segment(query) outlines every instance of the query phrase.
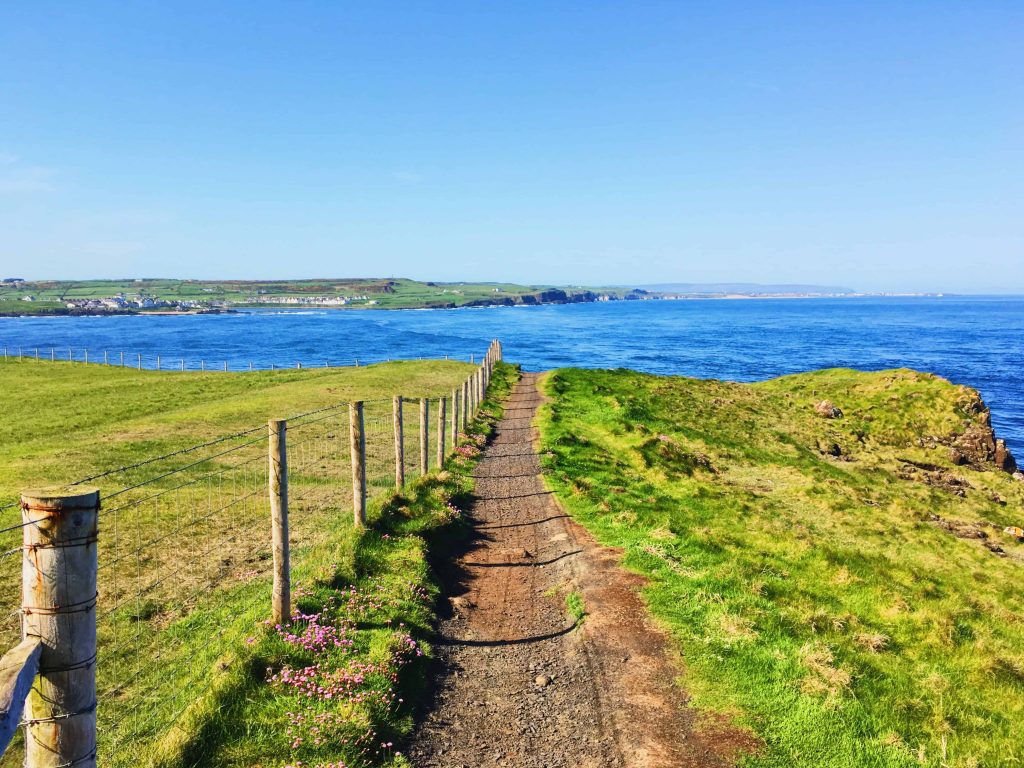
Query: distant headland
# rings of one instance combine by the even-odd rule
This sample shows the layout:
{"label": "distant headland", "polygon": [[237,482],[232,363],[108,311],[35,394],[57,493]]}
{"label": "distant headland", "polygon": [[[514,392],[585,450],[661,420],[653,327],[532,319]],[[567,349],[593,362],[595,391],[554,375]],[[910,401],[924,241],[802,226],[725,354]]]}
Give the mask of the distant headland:
{"label": "distant headland", "polygon": [[868,295],[843,287],[796,284],[768,285],[749,283],[673,283],[626,286],[578,286],[524,285],[511,283],[418,281],[402,278],[354,278],[291,280],[193,280],[148,278],[117,280],[25,280],[14,276],[0,279],[0,316],[215,313],[264,308],[289,309],[329,308],[336,309],[409,309],[539,305],[600,302],[726,298],[787,298],[848,297]]}

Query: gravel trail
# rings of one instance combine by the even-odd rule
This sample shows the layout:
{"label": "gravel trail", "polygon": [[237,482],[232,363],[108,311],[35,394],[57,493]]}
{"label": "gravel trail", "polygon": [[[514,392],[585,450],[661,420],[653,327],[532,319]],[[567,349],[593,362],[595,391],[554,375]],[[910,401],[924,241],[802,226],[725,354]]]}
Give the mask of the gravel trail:
{"label": "gravel trail", "polygon": [[[647,768],[732,765],[740,750],[751,747],[749,736],[724,722],[703,719],[698,727],[694,713],[686,708],[686,692],[675,682],[683,668],[672,655],[663,633],[651,624],[638,592],[643,580],[618,568],[620,553],[596,544],[588,533],[571,521],[542,483],[532,421],[542,400],[535,374],[524,374],[506,403],[505,414],[476,469],[476,500],[470,512],[476,535],[445,576],[452,611],[442,620],[437,641],[439,664],[434,697],[411,744],[408,755],[416,768],[601,768],[616,766]],[[566,608],[565,596],[574,590],[582,595],[587,616],[576,623]]]}

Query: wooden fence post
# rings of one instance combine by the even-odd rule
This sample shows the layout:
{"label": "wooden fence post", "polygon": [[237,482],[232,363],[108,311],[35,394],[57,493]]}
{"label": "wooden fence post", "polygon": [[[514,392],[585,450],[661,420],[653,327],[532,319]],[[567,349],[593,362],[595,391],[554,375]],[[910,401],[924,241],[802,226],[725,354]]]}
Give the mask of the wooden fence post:
{"label": "wooden fence post", "polygon": [[425,475],[429,469],[429,398],[420,398],[420,474]]}
{"label": "wooden fence post", "polygon": [[363,526],[365,522],[366,484],[365,451],[365,440],[363,410],[363,401],[358,401],[349,404],[350,440],[354,521],[356,526]]}
{"label": "wooden fence post", "polygon": [[459,428],[460,412],[460,389],[457,387],[452,390],[451,400],[452,404],[451,415],[451,441],[453,452],[457,445]]}
{"label": "wooden fence post", "polygon": [[463,432],[465,432],[469,423],[470,399],[470,390],[468,379],[463,382],[462,389],[462,420]]}
{"label": "wooden fence post", "polygon": [[269,434],[269,488],[272,534],[273,570],[272,618],[275,624],[282,625],[289,623],[291,614],[290,581],[289,529],[288,518],[288,478],[286,440],[287,422],[281,419],[273,419],[268,422]]}
{"label": "wooden fence post", "polygon": [[38,638],[42,645],[37,680],[26,702],[25,765],[34,768],[96,765],[96,648],[97,551],[99,490],[82,486],[74,492],[37,490],[22,493],[23,540],[22,639]]}
{"label": "wooden fence post", "polygon": [[447,417],[446,406],[447,402],[445,397],[440,397],[438,404],[437,437],[436,453],[437,461],[436,463],[439,470],[443,466],[446,446],[446,439],[445,434]]}
{"label": "wooden fence post", "polygon": [[395,476],[396,486],[399,490],[404,486],[405,482],[404,461],[404,434],[403,411],[403,399],[401,395],[395,395],[393,399],[393,415],[395,458]]}

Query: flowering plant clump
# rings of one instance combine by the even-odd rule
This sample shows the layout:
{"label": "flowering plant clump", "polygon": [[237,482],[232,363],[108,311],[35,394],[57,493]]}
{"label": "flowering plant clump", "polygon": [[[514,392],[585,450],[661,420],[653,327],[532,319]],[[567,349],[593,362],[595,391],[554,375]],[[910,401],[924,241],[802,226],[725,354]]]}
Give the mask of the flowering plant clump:
{"label": "flowering plant clump", "polygon": [[444,508],[438,513],[444,523],[452,522],[462,517],[463,513],[461,510],[450,501],[444,501]]}
{"label": "flowering plant clump", "polygon": [[[340,750],[350,762],[304,762],[294,759],[284,768],[356,768],[377,763],[384,757],[398,755],[391,740],[382,739],[374,723],[388,720],[388,715],[404,702],[397,694],[400,670],[424,652],[403,623],[384,615],[400,604],[426,606],[432,601],[428,591],[414,581],[398,582],[380,576],[362,585],[345,587],[322,600],[320,611],[294,612],[290,625],[274,625],[272,636],[283,642],[286,660],[279,668],[268,670],[268,683],[294,702],[287,714],[286,736],[293,758],[312,757],[325,748],[333,758]],[[374,658],[360,634],[360,621],[390,628],[384,658]]]}
{"label": "flowering plant clump", "polygon": [[480,450],[477,446],[468,444],[457,446],[456,452],[460,457],[467,458],[474,458],[480,455]]}

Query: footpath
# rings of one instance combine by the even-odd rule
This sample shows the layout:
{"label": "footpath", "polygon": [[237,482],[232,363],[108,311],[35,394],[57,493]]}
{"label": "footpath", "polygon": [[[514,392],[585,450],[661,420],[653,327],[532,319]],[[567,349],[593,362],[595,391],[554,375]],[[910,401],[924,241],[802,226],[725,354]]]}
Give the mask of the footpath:
{"label": "footpath", "polygon": [[[728,766],[747,738],[724,723],[698,722],[677,680],[683,672],[663,633],[650,622],[638,592],[643,580],[619,567],[620,553],[599,545],[563,512],[543,484],[532,422],[542,401],[535,374],[524,374],[505,406],[504,417],[476,469],[476,501],[469,512],[476,534],[445,575],[451,609],[441,624],[437,642],[440,667],[433,698],[408,754],[415,768],[609,768],[687,768],[691,766]],[[565,601],[569,594],[582,598],[585,615],[577,620]]]}

